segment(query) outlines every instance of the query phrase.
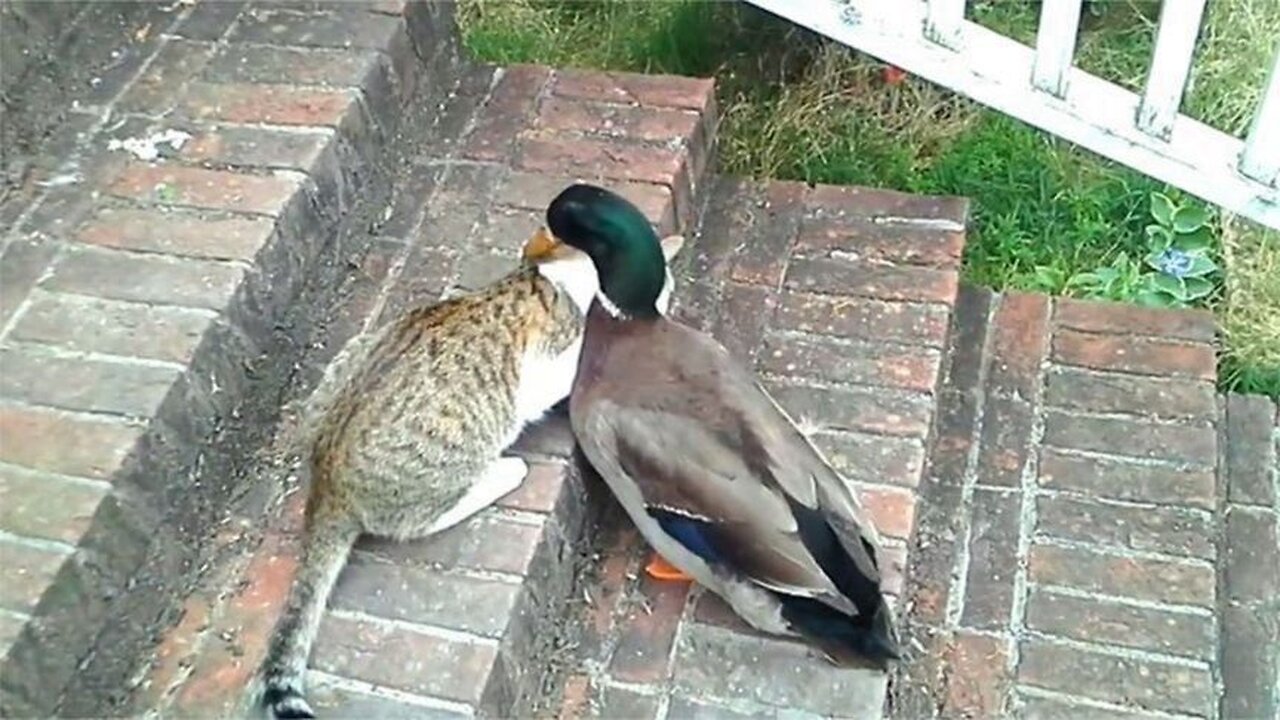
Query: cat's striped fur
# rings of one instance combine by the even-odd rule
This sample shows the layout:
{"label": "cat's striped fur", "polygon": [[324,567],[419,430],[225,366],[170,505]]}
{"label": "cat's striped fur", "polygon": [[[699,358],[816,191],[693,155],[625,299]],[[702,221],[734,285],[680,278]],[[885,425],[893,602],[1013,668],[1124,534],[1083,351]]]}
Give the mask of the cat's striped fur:
{"label": "cat's striped fur", "polygon": [[[586,309],[595,294],[598,280],[588,258],[576,253],[535,266],[525,265],[479,292],[408,311],[382,327],[352,339],[331,364],[304,411],[298,439],[311,472],[302,559],[285,610],[277,626],[262,668],[263,702],[278,718],[315,717],[302,692],[309,651],[330,591],[358,535],[368,533],[402,540],[427,536],[458,523],[518,487],[528,469],[522,459],[499,456],[524,427],[567,396],[574,376]],[[663,241],[668,258],[680,249],[680,237]]]}

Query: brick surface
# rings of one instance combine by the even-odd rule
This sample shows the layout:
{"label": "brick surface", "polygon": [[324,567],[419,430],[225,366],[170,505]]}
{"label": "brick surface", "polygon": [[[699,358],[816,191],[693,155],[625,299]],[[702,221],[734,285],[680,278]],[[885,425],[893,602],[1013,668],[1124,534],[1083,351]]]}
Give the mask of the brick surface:
{"label": "brick surface", "polygon": [[977,629],[996,630],[1004,628],[1011,620],[1014,594],[1014,575],[1018,562],[1018,533],[1021,499],[1017,494],[977,490],[972,500],[973,514],[969,542],[969,564],[964,597],[964,608],[960,621],[963,626]]}
{"label": "brick surface", "polygon": [[1142,600],[1208,607],[1213,607],[1215,595],[1214,571],[1211,565],[1160,559],[1130,557],[1089,550],[1034,544],[1029,555],[1029,577],[1033,582],[1070,587],[1115,596]]}
{"label": "brick surface", "polygon": [[278,215],[297,189],[297,179],[280,175],[251,175],[190,167],[132,165],[125,169],[108,189],[114,195],[140,201],[161,204]]}
{"label": "brick surface", "polygon": [[1039,469],[1039,482],[1048,487],[1075,491],[1106,498],[1211,508],[1215,505],[1215,474],[1210,470],[1144,465],[1117,459],[1108,459],[1069,454],[1047,448],[1042,453]]}
{"label": "brick surface", "polygon": [[36,297],[11,332],[11,339],[53,345],[69,350],[131,356],[178,363],[190,361],[213,316],[205,311],[55,294],[42,294]]}
{"label": "brick surface", "polygon": [[683,179],[684,168],[682,156],[677,150],[637,146],[613,140],[579,139],[543,139],[529,138],[522,141],[517,156],[516,167],[525,171],[571,173],[587,178],[599,177],[608,179],[640,181],[659,184],[678,185]]}
{"label": "brick surface", "polygon": [[640,583],[636,597],[620,622],[618,641],[609,666],[611,677],[628,682],[652,683],[664,679],[669,671],[669,665],[676,632],[689,588],[689,584],[657,581],[645,577]]}
{"label": "brick surface", "polygon": [[1271,441],[1274,431],[1270,420],[1273,410],[1272,404],[1265,397],[1231,394],[1226,401],[1226,426],[1225,467],[1228,498],[1229,502],[1265,505],[1277,504],[1275,475],[1280,472],[1280,460],[1277,456],[1277,445]]}
{"label": "brick surface", "polygon": [[783,292],[776,313],[776,327],[844,337],[895,342],[914,342],[933,347],[941,347],[945,342],[947,327],[947,308],[932,304],[888,302],[865,298],[816,295],[796,292]]}
{"label": "brick surface", "polygon": [[1096,333],[1127,333],[1208,343],[1214,340],[1216,329],[1212,313],[1200,310],[1172,310],[1145,308],[1133,305],[1061,299],[1056,304],[1054,320],[1058,326]]}
{"label": "brick surface", "polygon": [[107,491],[104,485],[79,479],[34,472],[15,466],[0,466],[0,527],[6,532],[36,538],[76,544],[88,528],[93,514]]}
{"label": "brick surface", "polygon": [[337,127],[347,115],[357,98],[353,91],[281,86],[266,87],[261,85],[234,83],[218,84],[199,82],[189,86],[181,102],[182,113],[198,120],[216,120],[240,123],[261,123],[283,125],[318,126]]}
{"label": "brick surface", "polygon": [[1156,459],[1210,466],[1215,465],[1217,454],[1216,437],[1212,429],[1121,420],[1117,419],[1074,415],[1053,411],[1045,413],[1044,443],[1059,448],[1111,453],[1138,458]]}
{"label": "brick surface", "polygon": [[116,472],[143,432],[137,425],[117,420],[68,414],[48,409],[0,404],[0,460],[33,469],[98,479],[108,479]]}
{"label": "brick surface", "polygon": [[573,71],[559,72],[551,86],[551,93],[559,97],[661,108],[673,108],[697,111],[706,110],[711,99],[713,83],[709,80],[658,75],[643,75]]}
{"label": "brick surface", "polygon": [[182,371],[174,367],[160,367],[137,363],[59,356],[37,351],[13,350],[0,350],[0,364],[6,369],[0,379],[0,396],[28,403],[71,410],[138,417],[152,416]]}
{"label": "brick surface", "polygon": [[238,42],[319,47],[383,49],[389,46],[393,35],[401,25],[398,19],[324,3],[326,12],[300,12],[288,9],[256,8],[244,13],[228,38]]}
{"label": "brick surface", "polygon": [[928,396],[870,387],[826,388],[788,383],[765,382],[766,389],[784,408],[793,419],[816,423],[824,429],[922,437],[927,433],[932,404]]}
{"label": "brick surface", "polygon": [[148,210],[108,207],[99,211],[75,236],[81,242],[106,247],[209,259],[232,260],[252,260],[273,231],[273,222],[263,217],[226,215],[221,216],[179,209],[163,210]]}
{"label": "brick surface", "polygon": [[500,637],[515,606],[519,586],[511,581],[493,580],[438,572],[428,568],[413,568],[357,558],[343,572],[330,599],[330,607],[370,614],[394,620],[401,620],[464,631],[487,637]]}
{"label": "brick surface", "polygon": [[1220,707],[1221,716],[1231,718],[1273,717],[1280,708],[1280,692],[1277,688],[1276,675],[1280,670],[1280,621],[1272,608],[1228,604],[1222,608],[1219,621],[1222,628],[1221,672],[1224,690]]}
{"label": "brick surface", "polygon": [[1115,645],[1193,658],[1204,661],[1212,660],[1216,641],[1212,617],[1208,615],[1166,611],[1064,595],[1037,588],[1030,595],[1027,605],[1027,627],[1041,633],[1103,645]]}
{"label": "brick surface", "polygon": [[[807,377],[840,383],[869,384],[930,392],[936,382],[940,357],[938,353],[909,346],[895,346],[844,341],[840,342],[825,338],[771,335],[762,349],[759,366],[766,372],[803,378]],[[758,317],[761,304],[747,305],[755,310]]]}
{"label": "brick surface", "polygon": [[141,75],[119,100],[119,107],[124,110],[156,115],[164,113],[171,109],[184,84],[201,72],[213,52],[213,44],[180,39],[173,39],[166,43],[153,60],[147,71]]}
{"label": "brick surface", "polygon": [[244,270],[234,265],[212,261],[178,260],[170,258],[84,247],[71,249],[43,285],[44,289],[125,301],[168,304],[213,310],[224,309],[244,274]]}
{"label": "brick surface", "polygon": [[1022,644],[1018,676],[1019,681],[1033,686],[1141,708],[1169,712],[1191,712],[1208,716],[1212,706],[1212,678],[1207,667],[1187,666],[1132,659],[1083,650],[1051,642],[1033,641]]}
{"label": "brick surface", "polygon": [[1128,413],[1164,419],[1209,422],[1216,417],[1216,409],[1213,386],[1209,383],[1108,373],[1099,373],[1071,368],[1061,368],[1047,376],[1046,403],[1053,406],[1090,412],[1109,413]]}
{"label": "brick surface", "polygon": [[5,245],[0,254],[0,324],[7,323],[47,269],[55,256],[56,248],[52,243],[34,239],[15,239]]}
{"label": "brick surface", "polygon": [[1041,496],[1037,502],[1037,531],[1044,535],[1082,542],[1212,560],[1215,556],[1212,518],[1206,513],[1171,507],[1123,504],[1066,496]]}
{"label": "brick surface", "polygon": [[52,581],[66,557],[67,552],[38,547],[7,539],[0,539],[0,579],[0,609],[20,613],[32,612],[45,589]]}
{"label": "brick surface", "polygon": [[809,292],[838,293],[887,300],[946,303],[953,302],[957,289],[956,273],[925,268],[886,266],[850,263],[845,261],[821,258],[795,258],[788,266],[786,278],[787,287]]}
{"label": "brick surface", "polygon": [[912,439],[860,433],[840,432],[822,432],[814,435],[810,438],[836,470],[848,480],[863,483],[880,483],[914,487],[919,484],[924,460],[924,447],[919,441]]}
{"label": "brick surface", "polygon": [[1228,600],[1260,603],[1273,601],[1280,596],[1280,539],[1277,527],[1278,522],[1274,511],[1235,506],[1228,509],[1225,519],[1226,547],[1223,567]]}
{"label": "brick surface", "polygon": [[550,74],[549,69],[533,66],[515,66],[504,71],[488,99],[481,115],[466,141],[462,156],[474,159],[494,161],[506,158],[518,133],[526,127],[526,119],[533,111],[535,102]]}
{"label": "brick surface", "polygon": [[332,142],[332,134],[326,130],[306,131],[298,129],[284,130],[269,128],[222,127],[195,135],[181,150],[183,158],[220,165],[244,167],[311,171],[320,160],[323,152]]}
{"label": "brick surface", "polygon": [[377,55],[373,52],[355,53],[345,50],[237,44],[223,46],[210,61],[202,74],[204,80],[220,83],[259,83],[348,87],[360,87],[377,65]]}
{"label": "brick surface", "polygon": [[1055,335],[1053,354],[1054,360],[1070,365],[1075,365],[1103,370],[1114,370],[1165,377],[1169,376],[1208,380],[1215,379],[1215,354],[1213,348],[1207,345],[1191,344],[1146,338],[1123,336],[1107,336],[1063,330]]}

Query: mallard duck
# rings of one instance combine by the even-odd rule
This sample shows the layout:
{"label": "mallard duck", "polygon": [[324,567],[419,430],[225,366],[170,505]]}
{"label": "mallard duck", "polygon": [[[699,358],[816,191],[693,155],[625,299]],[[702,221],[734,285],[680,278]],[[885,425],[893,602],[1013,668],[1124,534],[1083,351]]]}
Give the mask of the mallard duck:
{"label": "mallard duck", "polygon": [[585,251],[599,275],[599,290],[588,311],[583,346],[570,398],[570,424],[583,451],[658,556],[648,569],[656,577],[688,576],[721,597],[749,624],[766,633],[806,637],[832,661],[844,665],[860,657],[881,667],[901,655],[892,613],[880,590],[878,535],[849,487],[747,370],[711,337],[664,316],[657,303],[668,284],[659,239],[638,209],[620,196],[598,187],[578,183],[561,192],[548,207],[545,236],[535,254],[555,253],[562,244]]}

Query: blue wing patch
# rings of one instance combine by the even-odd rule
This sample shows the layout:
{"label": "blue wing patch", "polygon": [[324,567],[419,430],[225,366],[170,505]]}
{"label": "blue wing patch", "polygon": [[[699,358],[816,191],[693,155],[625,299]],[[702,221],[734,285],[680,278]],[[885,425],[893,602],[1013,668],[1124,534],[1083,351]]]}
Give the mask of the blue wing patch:
{"label": "blue wing patch", "polygon": [[715,548],[713,525],[704,521],[657,508],[651,508],[647,511],[655,519],[666,534],[672,537],[690,551],[710,564],[723,564],[722,556]]}

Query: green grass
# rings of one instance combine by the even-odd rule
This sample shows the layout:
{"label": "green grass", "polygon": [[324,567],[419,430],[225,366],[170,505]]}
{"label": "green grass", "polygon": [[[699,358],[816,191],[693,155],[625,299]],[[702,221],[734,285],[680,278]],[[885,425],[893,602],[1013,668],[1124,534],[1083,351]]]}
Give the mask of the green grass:
{"label": "green grass", "polygon": [[[485,60],[717,77],[721,120],[719,155],[722,171],[759,177],[890,187],[915,192],[965,195],[973,199],[974,217],[965,258],[966,278],[995,287],[1070,292],[1069,278],[1114,263],[1143,257],[1149,197],[1161,184],[922,81],[885,84],[879,62],[820,39],[740,3],[681,0],[550,2],[534,0],[463,0],[459,11],[466,47]],[[1214,0],[1186,102],[1189,113],[1227,131],[1243,134],[1261,87],[1273,38],[1280,37],[1280,3],[1273,0]],[[1280,339],[1273,331],[1280,304],[1268,269],[1280,268],[1275,235],[1264,235],[1245,223],[1232,223],[1225,255],[1233,279],[1210,299],[1222,319],[1227,343],[1224,380],[1233,387],[1279,394],[1271,368],[1280,368]],[[1133,89],[1143,83],[1158,13],[1154,2],[1111,0],[1083,19],[1079,60],[1084,69]],[[1006,0],[971,2],[970,17],[1027,42],[1033,39],[1038,4]]]}

